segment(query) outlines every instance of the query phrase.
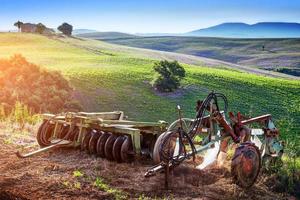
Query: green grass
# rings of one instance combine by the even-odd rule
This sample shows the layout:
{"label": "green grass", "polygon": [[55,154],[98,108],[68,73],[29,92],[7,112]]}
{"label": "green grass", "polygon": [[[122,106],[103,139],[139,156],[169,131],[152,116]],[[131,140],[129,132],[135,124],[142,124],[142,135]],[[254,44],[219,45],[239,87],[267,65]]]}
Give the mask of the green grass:
{"label": "green grass", "polygon": [[[174,52],[206,57],[230,62],[244,65],[269,69],[274,69],[284,67],[300,70],[300,39],[241,39],[219,38],[193,37],[173,37],[143,37],[111,39],[107,38],[99,38],[110,43],[125,45],[129,46]],[[261,51],[264,44],[265,50]],[[90,37],[87,34],[86,37]]]}
{"label": "green grass", "polygon": [[102,178],[97,177],[96,180],[95,180],[93,185],[99,189],[104,191],[108,193],[113,195],[114,197],[114,199],[119,200],[128,199],[127,194],[122,191],[111,187],[107,184],[105,182]]}
{"label": "green grass", "polygon": [[30,61],[50,69],[59,70],[66,76],[76,90],[75,97],[81,101],[86,111],[103,111],[124,110],[129,119],[151,121],[156,121],[160,119],[170,122],[176,119],[177,115],[175,110],[176,104],[182,105],[185,117],[194,117],[195,101],[206,96],[208,91],[214,90],[225,94],[229,101],[229,110],[255,115],[270,113],[282,124],[293,121],[293,128],[289,131],[299,135],[300,127],[300,82],[296,81],[271,78],[222,69],[211,68],[184,64],[188,75],[183,82],[183,89],[172,95],[159,95],[154,92],[149,84],[154,74],[152,67],[157,55],[148,55],[147,51],[123,47],[99,41],[68,38],[54,38],[50,39],[39,35],[12,33],[1,33],[0,38],[0,57],[8,57],[16,53],[21,53]]}
{"label": "green grass", "polygon": [[74,171],[73,172],[73,177],[82,177],[84,175],[81,171],[77,170],[76,170]]}

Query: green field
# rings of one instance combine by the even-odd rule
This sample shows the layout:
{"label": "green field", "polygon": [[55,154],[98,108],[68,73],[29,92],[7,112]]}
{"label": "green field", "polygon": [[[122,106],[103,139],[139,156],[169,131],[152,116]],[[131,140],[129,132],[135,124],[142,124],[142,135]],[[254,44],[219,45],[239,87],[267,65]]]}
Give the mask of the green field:
{"label": "green field", "polygon": [[300,81],[274,78],[254,75],[224,68],[215,68],[198,65],[183,64],[187,72],[187,76],[183,83],[183,88],[172,94],[163,95],[155,92],[149,83],[152,79],[154,74],[152,70],[153,63],[158,59],[169,58],[165,54],[125,47],[94,40],[88,40],[55,36],[51,38],[32,34],[10,33],[0,33],[0,58],[7,58],[14,54],[23,54],[29,61],[49,69],[61,71],[75,89],[74,97],[80,100],[86,111],[101,111],[124,110],[129,119],[153,121],[161,119],[171,122],[177,117],[175,108],[176,104],[182,105],[184,116],[190,117],[194,116],[194,109],[196,100],[203,98],[209,91],[213,90],[224,93],[228,97],[229,103],[229,110],[237,111],[254,116],[271,112],[281,125],[292,121],[291,132],[299,134],[300,126]]}
{"label": "green field", "polygon": [[[106,41],[112,43],[135,47],[143,48],[166,51],[175,52],[204,57],[211,58],[252,67],[257,67],[270,70],[274,70],[282,68],[288,68],[300,77],[300,39],[241,39],[219,38],[197,37],[182,37],[168,36],[124,38],[116,38],[112,39],[108,38],[97,37],[95,33],[92,38]],[[84,35],[81,36],[89,38],[91,36],[82,34]],[[264,51],[262,48],[264,45]]]}

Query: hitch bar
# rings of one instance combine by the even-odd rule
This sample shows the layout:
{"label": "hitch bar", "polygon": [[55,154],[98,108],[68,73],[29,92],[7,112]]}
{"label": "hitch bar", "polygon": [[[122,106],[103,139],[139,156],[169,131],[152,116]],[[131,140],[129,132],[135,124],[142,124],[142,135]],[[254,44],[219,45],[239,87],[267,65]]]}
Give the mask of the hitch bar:
{"label": "hitch bar", "polygon": [[17,157],[21,158],[25,158],[41,153],[49,150],[52,149],[62,146],[70,145],[72,142],[70,141],[58,139],[51,141],[52,145],[48,146],[32,152],[25,154],[21,154],[18,150],[16,153]]}

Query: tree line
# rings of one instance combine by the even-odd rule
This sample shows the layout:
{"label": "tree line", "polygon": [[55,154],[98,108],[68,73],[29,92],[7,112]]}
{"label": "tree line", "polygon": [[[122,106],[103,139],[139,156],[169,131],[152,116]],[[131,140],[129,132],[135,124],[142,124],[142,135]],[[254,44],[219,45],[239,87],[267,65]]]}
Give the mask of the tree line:
{"label": "tree line", "polygon": [[[56,28],[65,35],[70,36],[72,35],[73,27],[73,26],[65,22],[61,24],[61,25]],[[36,24],[35,25],[35,30],[34,32],[41,34],[43,34],[47,28],[44,24],[40,23]],[[22,30],[22,26],[26,25],[27,24],[20,21],[18,21],[14,23],[14,27],[15,26],[17,27],[19,32]]]}

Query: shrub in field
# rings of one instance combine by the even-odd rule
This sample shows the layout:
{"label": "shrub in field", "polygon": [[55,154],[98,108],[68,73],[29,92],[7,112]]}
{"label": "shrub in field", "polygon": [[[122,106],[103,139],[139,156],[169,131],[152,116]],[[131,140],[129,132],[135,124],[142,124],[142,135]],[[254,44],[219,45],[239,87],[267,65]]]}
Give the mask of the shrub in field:
{"label": "shrub in field", "polygon": [[158,90],[162,92],[171,92],[175,90],[180,86],[180,82],[185,76],[185,69],[176,61],[170,62],[166,60],[155,63],[155,64],[153,68],[154,70],[157,74],[153,81],[153,86]]}
{"label": "shrub in field", "polygon": [[[288,192],[291,194],[299,197],[300,195],[300,138],[300,134],[299,130],[295,125],[295,121],[289,117],[287,117],[277,121],[277,124],[281,134],[281,138],[284,142],[284,152],[282,160],[283,162],[278,167],[275,162],[272,171],[276,173],[276,179],[280,184],[273,184],[275,189],[279,192]],[[299,109],[295,106],[291,109],[296,110]]]}
{"label": "shrub in field", "polygon": [[59,32],[60,31],[64,34],[70,36],[71,35],[73,30],[73,26],[67,23],[64,23],[58,27]]}
{"label": "shrub in field", "polygon": [[[66,104],[69,108],[73,104],[72,95],[73,90],[66,79],[58,72],[45,70],[34,64],[28,62],[25,58],[20,55],[16,55],[8,59],[0,59],[0,93],[1,115],[5,114],[8,115],[13,111],[18,112],[24,109],[31,113],[48,112],[61,112]],[[19,114],[15,115],[19,117]]]}
{"label": "shrub in field", "polygon": [[281,166],[277,168],[275,178],[276,176],[276,183],[277,184],[273,183],[273,187],[275,191],[280,192],[287,192],[297,197],[300,197],[300,145],[299,140],[300,138],[296,136],[297,137],[285,140],[285,146],[283,160],[282,164]]}

